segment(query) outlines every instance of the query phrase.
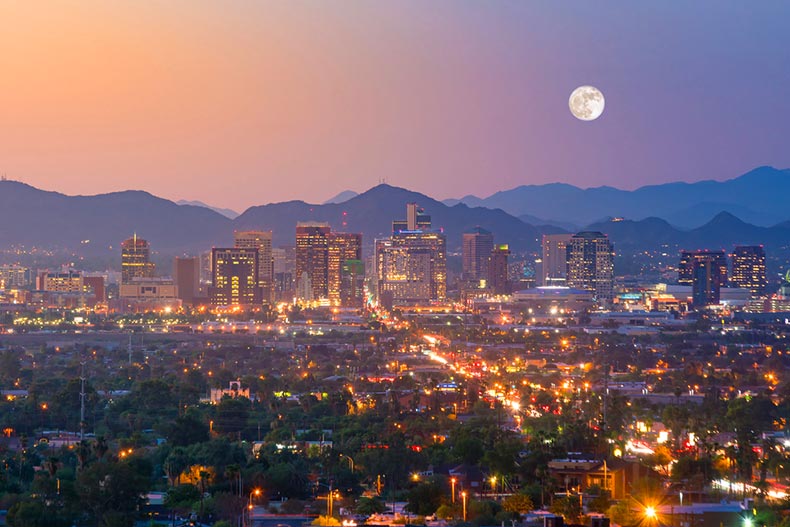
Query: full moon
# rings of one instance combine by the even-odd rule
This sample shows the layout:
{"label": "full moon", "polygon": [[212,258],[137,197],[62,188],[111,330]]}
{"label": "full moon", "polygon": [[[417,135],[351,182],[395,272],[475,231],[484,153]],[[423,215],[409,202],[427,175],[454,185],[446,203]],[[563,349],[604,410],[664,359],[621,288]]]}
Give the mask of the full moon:
{"label": "full moon", "polygon": [[605,104],[605,100],[601,91],[592,86],[580,86],[571,93],[569,100],[569,107],[572,114],[577,118],[584,121],[591,121],[597,119],[603,112]]}

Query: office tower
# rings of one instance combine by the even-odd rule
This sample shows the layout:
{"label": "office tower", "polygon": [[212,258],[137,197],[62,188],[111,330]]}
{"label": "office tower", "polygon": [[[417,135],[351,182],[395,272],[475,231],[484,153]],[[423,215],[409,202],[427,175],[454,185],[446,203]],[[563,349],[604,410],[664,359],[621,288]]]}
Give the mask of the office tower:
{"label": "office tower", "polygon": [[696,257],[691,260],[692,270],[692,305],[695,307],[702,307],[719,304],[720,299],[721,279],[720,263],[718,259],[718,255],[710,254],[705,257]]}
{"label": "office tower", "polygon": [[214,248],[212,252],[212,286],[210,290],[210,301],[212,305],[223,306],[249,306],[261,303],[261,292],[258,277],[258,250],[253,248]]}
{"label": "office tower", "polygon": [[612,300],[614,285],[614,275],[613,270],[614,248],[607,236],[602,233],[587,231],[573,235],[567,245],[567,283],[569,287],[593,291],[597,302]]}
{"label": "office tower", "polygon": [[173,265],[173,279],[177,289],[178,298],[182,300],[184,304],[193,304],[199,295],[200,283],[200,258],[196,257],[175,257]]}
{"label": "office tower", "polygon": [[133,237],[122,242],[121,247],[121,255],[122,283],[130,283],[135,278],[150,278],[154,276],[155,266],[150,260],[150,247],[148,242],[134,234]]}
{"label": "office tower", "polygon": [[258,271],[259,285],[262,291],[264,301],[270,301],[272,297],[273,277],[272,231],[263,231],[251,230],[249,231],[234,231],[234,246],[237,248],[250,248],[258,250],[259,267]]}
{"label": "office tower", "polygon": [[397,304],[410,304],[446,300],[446,242],[444,234],[406,231],[402,231],[389,239],[376,241],[376,262],[378,285],[377,290],[380,297],[386,293]]}
{"label": "office tower", "polygon": [[431,216],[424,213],[424,210],[415,203],[408,203],[406,207],[407,209],[406,220],[396,220],[392,222],[393,235],[403,231],[426,231],[431,229]]}
{"label": "office tower", "polygon": [[362,235],[357,233],[328,233],[327,291],[327,297],[333,305],[342,305],[343,289],[343,268],[346,261],[357,261],[361,260]]}
{"label": "office tower", "polygon": [[295,294],[295,285],[294,281],[295,269],[295,246],[284,246],[286,247],[273,248],[274,296],[276,301],[284,301],[288,302],[293,301]]}
{"label": "office tower", "polygon": [[752,294],[759,296],[765,296],[767,287],[766,260],[765,249],[761,246],[736,246],[731,256],[732,262],[732,270],[730,282],[732,286],[751,290]]}
{"label": "office tower", "polygon": [[30,282],[30,273],[28,268],[16,265],[2,265],[0,268],[0,289],[17,289],[27,286]]}
{"label": "office tower", "polygon": [[342,267],[341,276],[340,305],[344,307],[361,308],[364,304],[364,284],[366,275],[364,262],[358,259],[356,260],[345,260]]}
{"label": "office tower", "polygon": [[720,250],[716,251],[702,250],[690,251],[682,250],[678,269],[678,283],[682,285],[693,285],[693,271],[695,261],[706,261],[710,260],[714,262],[714,266],[718,269],[719,275],[719,283],[722,287],[727,285],[728,266],[725,252]]}
{"label": "office tower", "polygon": [[571,234],[551,234],[542,236],[542,246],[541,275],[536,275],[540,280],[541,285],[546,286],[553,285],[565,285],[567,277],[567,245],[570,241],[573,235]]}
{"label": "office tower", "polygon": [[489,263],[494,247],[494,237],[492,233],[479,227],[477,227],[469,232],[463,233],[462,242],[462,278],[467,281],[480,283],[480,280],[488,279],[488,271]]}
{"label": "office tower", "polygon": [[296,228],[296,286],[297,298],[301,300],[314,301],[328,298],[328,260],[330,227],[328,223],[308,222],[299,222]]}
{"label": "office tower", "polygon": [[510,253],[509,246],[505,244],[500,244],[495,247],[491,253],[490,260],[488,264],[488,268],[487,287],[491,293],[499,295],[510,294],[509,284],[508,261]]}

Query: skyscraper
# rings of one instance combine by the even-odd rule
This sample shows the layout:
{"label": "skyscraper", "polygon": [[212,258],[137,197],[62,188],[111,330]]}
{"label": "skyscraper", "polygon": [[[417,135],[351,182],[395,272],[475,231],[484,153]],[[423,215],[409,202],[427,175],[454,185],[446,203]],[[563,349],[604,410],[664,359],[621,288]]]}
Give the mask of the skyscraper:
{"label": "skyscraper", "polygon": [[234,231],[234,246],[237,248],[249,248],[258,250],[258,259],[259,265],[258,272],[259,286],[262,292],[263,300],[268,301],[272,300],[273,279],[272,231],[267,231],[250,230],[248,231]]}
{"label": "skyscraper", "polygon": [[722,278],[717,254],[711,253],[707,255],[700,255],[691,259],[692,273],[692,305],[695,307],[703,307],[718,304],[720,300],[720,291]]}
{"label": "skyscraper", "polygon": [[257,249],[251,248],[213,248],[212,253],[212,286],[210,290],[210,301],[212,305],[223,306],[252,306],[261,302],[261,292],[259,284],[258,273],[259,266]]}
{"label": "skyscraper", "polygon": [[767,287],[766,260],[765,249],[761,246],[736,246],[731,256],[732,262],[732,270],[730,282],[732,286],[748,289],[755,295],[760,296],[765,296]]}
{"label": "skyscraper", "polygon": [[487,287],[492,294],[502,295],[510,293],[508,270],[508,260],[510,253],[509,246],[505,244],[500,244],[495,247],[491,253],[490,259],[488,267]]}
{"label": "skyscraper", "polygon": [[720,287],[727,285],[728,268],[727,259],[725,252],[721,250],[714,251],[706,250],[700,250],[692,251],[682,250],[678,269],[678,283],[682,285],[693,285],[694,267],[696,261],[712,261],[714,266],[718,271],[719,276],[718,280]]}
{"label": "skyscraper", "polygon": [[494,237],[492,233],[480,227],[477,227],[469,232],[463,233],[462,242],[462,278],[467,281],[480,283],[478,282],[488,278],[488,273],[489,263],[494,247]]}
{"label": "skyscraper", "polygon": [[402,231],[388,239],[376,241],[376,260],[377,290],[380,299],[385,295],[389,297],[397,304],[411,304],[446,300],[446,239],[442,233],[414,231]]}
{"label": "skyscraper", "polygon": [[567,283],[569,287],[593,291],[598,302],[612,300],[614,287],[614,250],[613,245],[606,235],[600,232],[591,232],[587,231],[573,235],[567,245]]}
{"label": "skyscraper", "polygon": [[540,284],[546,286],[554,284],[561,285],[565,284],[567,277],[567,245],[570,241],[573,235],[571,234],[549,234],[542,237],[542,252],[541,267]]}
{"label": "skyscraper", "polygon": [[177,289],[178,298],[185,304],[193,304],[199,293],[200,283],[200,259],[197,257],[175,257],[173,264],[173,279]]}
{"label": "skyscraper", "polygon": [[329,241],[330,227],[328,223],[310,222],[298,222],[296,229],[296,281],[297,299],[309,301],[328,299],[328,289]]}
{"label": "skyscraper", "polygon": [[357,233],[333,233],[329,232],[328,239],[327,288],[328,298],[333,305],[343,305],[342,300],[344,296],[343,291],[343,270],[344,266],[347,261],[360,261],[361,257],[362,235]]}
{"label": "skyscraper", "polygon": [[135,278],[151,278],[154,276],[155,266],[150,260],[150,247],[148,242],[135,234],[133,237],[122,242],[121,247],[121,264],[122,274],[121,279],[122,283],[130,283]]}

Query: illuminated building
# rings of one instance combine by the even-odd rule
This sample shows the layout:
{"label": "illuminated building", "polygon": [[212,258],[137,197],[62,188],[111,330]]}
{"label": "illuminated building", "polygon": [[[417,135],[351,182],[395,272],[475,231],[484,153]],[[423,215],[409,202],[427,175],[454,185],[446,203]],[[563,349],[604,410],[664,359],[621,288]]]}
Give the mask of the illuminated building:
{"label": "illuminated building", "polygon": [[573,235],[567,243],[567,286],[573,288],[593,291],[596,301],[609,301],[613,298],[614,280],[614,246],[604,233],[587,231]]}
{"label": "illuminated building", "polygon": [[0,289],[15,289],[27,286],[30,282],[30,272],[28,268],[16,265],[2,265],[0,268]]}
{"label": "illuminated building", "polygon": [[258,250],[258,274],[259,284],[265,301],[271,301],[272,297],[273,280],[272,231],[261,231],[251,230],[249,231],[236,231],[234,234],[234,244],[236,248],[250,248]]}
{"label": "illuminated building", "polygon": [[155,269],[154,265],[150,260],[150,247],[148,242],[135,234],[132,238],[125,240],[121,245],[121,260],[122,278],[121,283],[129,283],[135,278],[153,278]]}
{"label": "illuminated building", "polygon": [[134,313],[154,311],[175,310],[181,307],[181,302],[178,296],[177,288],[173,280],[162,278],[133,278],[130,282],[119,285],[119,298],[111,302],[111,309],[124,313]]}
{"label": "illuminated building", "polygon": [[694,266],[696,261],[711,262],[714,267],[718,270],[720,287],[727,285],[728,266],[725,252],[720,250],[716,251],[703,250],[691,251],[681,251],[681,256],[678,268],[678,283],[682,285],[693,285]]}
{"label": "illuminated building", "polygon": [[192,305],[199,296],[200,286],[200,259],[197,257],[175,257],[173,264],[173,279],[177,288],[178,296],[185,304]]}
{"label": "illuminated building", "polygon": [[446,297],[446,241],[444,235],[439,233],[416,231],[401,231],[390,238],[376,241],[376,262],[377,292],[380,301],[387,304],[391,300],[394,305],[423,303],[434,301],[444,301]]}
{"label": "illuminated building", "polygon": [[295,261],[297,299],[309,301],[328,299],[328,289],[329,241],[330,227],[328,223],[310,222],[298,222],[296,229],[296,248]]}
{"label": "illuminated building", "polygon": [[364,262],[360,260],[346,260],[343,265],[341,272],[341,293],[340,302],[342,307],[363,307],[364,303],[364,284],[366,275]]}
{"label": "illuminated building", "polygon": [[253,248],[213,248],[212,253],[212,286],[210,290],[210,304],[217,306],[250,306],[261,303],[261,291],[258,278],[258,250]]}
{"label": "illuminated building", "polygon": [[466,281],[478,283],[482,280],[486,280],[488,276],[489,263],[494,246],[494,237],[492,233],[479,227],[477,227],[470,232],[463,233],[462,238],[462,278]]}
{"label": "illuminated building", "polygon": [[730,285],[750,290],[754,295],[763,296],[766,294],[767,285],[766,264],[766,256],[763,246],[736,246],[731,256],[732,262],[732,271],[730,281]]}
{"label": "illuminated building", "polygon": [[344,305],[342,301],[343,296],[349,297],[349,291],[344,295],[343,286],[344,286],[343,275],[344,265],[349,261],[361,261],[361,255],[362,235],[355,233],[329,233],[328,238],[328,265],[327,269],[328,291],[328,298],[333,305]]}
{"label": "illuminated building", "polygon": [[720,301],[720,292],[722,285],[722,275],[718,255],[712,253],[704,257],[696,257],[692,259],[692,305],[695,307],[704,307],[710,305],[717,305]]}
{"label": "illuminated building", "polygon": [[508,270],[508,260],[510,253],[509,246],[505,244],[500,244],[495,247],[490,254],[490,259],[488,265],[487,289],[492,293],[498,295],[508,294],[510,292]]}
{"label": "illuminated building", "polygon": [[542,253],[540,281],[541,285],[564,285],[567,277],[567,245],[570,241],[573,235],[571,234],[550,234],[542,236]]}
{"label": "illuminated building", "polygon": [[38,290],[50,292],[63,293],[80,293],[84,292],[83,276],[80,272],[72,270],[61,272],[55,272],[43,271],[39,273],[36,286]]}

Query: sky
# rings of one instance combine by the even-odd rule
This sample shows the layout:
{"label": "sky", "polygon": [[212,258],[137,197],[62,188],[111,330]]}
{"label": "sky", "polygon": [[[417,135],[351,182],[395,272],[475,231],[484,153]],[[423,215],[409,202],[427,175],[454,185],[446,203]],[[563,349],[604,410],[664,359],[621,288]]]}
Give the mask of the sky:
{"label": "sky", "polygon": [[[607,185],[628,189],[661,182],[729,179],[760,165],[790,168],[790,30],[790,1],[564,1],[363,0],[267,1],[150,0],[139,2],[93,0],[0,3],[0,174],[44,189],[84,195],[138,188],[169,199],[191,199],[240,210],[252,205],[295,199],[318,203],[345,189],[363,191],[383,181],[441,198],[489,194],[520,185],[562,182],[585,187]],[[575,87],[586,84],[597,86],[606,96],[605,114],[592,123],[576,120],[568,111],[568,97]]]}

